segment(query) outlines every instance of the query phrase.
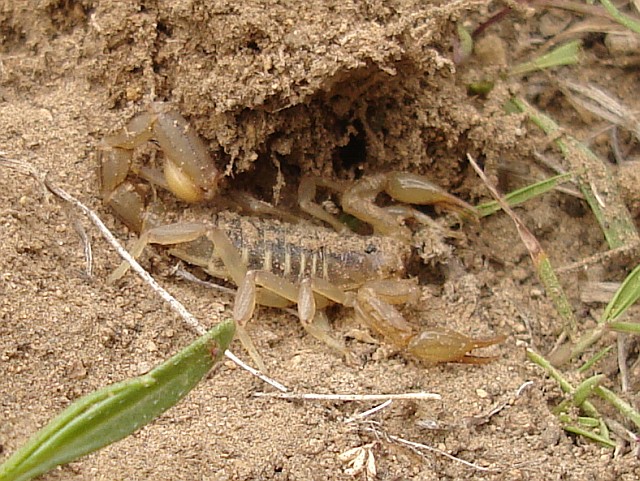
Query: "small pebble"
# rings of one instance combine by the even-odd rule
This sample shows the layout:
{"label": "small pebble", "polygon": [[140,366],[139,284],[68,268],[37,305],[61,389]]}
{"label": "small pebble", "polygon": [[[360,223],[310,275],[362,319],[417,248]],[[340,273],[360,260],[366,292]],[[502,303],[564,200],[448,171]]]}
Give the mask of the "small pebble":
{"label": "small pebble", "polygon": [[136,365],[136,369],[137,375],[141,375],[145,374],[150,371],[153,367],[151,363],[142,361],[144,362],[141,362]]}

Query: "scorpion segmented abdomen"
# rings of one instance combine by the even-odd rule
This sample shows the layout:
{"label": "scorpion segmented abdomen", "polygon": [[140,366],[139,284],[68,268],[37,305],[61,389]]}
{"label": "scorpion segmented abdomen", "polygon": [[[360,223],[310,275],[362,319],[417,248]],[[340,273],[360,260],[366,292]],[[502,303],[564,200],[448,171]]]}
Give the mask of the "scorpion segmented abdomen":
{"label": "scorpion segmented abdomen", "polygon": [[390,273],[403,270],[405,246],[380,237],[364,237],[356,235],[340,234],[332,230],[316,226],[312,228],[305,224],[290,224],[271,219],[264,219],[245,217],[230,213],[221,213],[218,217],[217,224],[219,228],[225,231],[240,253],[243,261],[248,268],[254,270],[266,270],[296,283],[307,277],[322,278],[344,288],[354,287],[372,279],[388,277]]}

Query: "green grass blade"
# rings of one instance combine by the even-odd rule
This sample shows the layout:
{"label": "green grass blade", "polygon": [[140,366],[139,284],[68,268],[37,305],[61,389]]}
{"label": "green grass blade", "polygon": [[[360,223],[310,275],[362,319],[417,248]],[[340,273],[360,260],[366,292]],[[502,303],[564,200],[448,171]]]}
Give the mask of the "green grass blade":
{"label": "green grass blade", "polygon": [[[579,389],[577,399],[575,394],[576,392],[571,385],[558,370],[553,367],[549,361],[542,356],[531,349],[527,349],[526,356],[532,361],[544,369],[548,375],[557,381],[563,392],[571,395],[571,403],[575,405],[579,402],[581,411],[585,413],[588,417],[598,422],[599,435],[576,426],[564,426],[565,430],[584,436],[595,441],[600,442],[609,447],[615,447],[615,443],[611,441],[608,428],[602,417],[592,403],[586,399],[587,391],[588,391],[601,380],[601,376],[595,376],[581,385]],[[564,412],[567,410],[567,402],[563,402],[553,410],[561,421],[565,423],[571,422],[571,418]],[[595,386],[593,392],[603,397],[602,392],[603,388],[599,386]]]}
{"label": "green grass blade", "polygon": [[640,429],[640,414],[634,408],[634,407],[619,397],[614,393],[608,389],[602,386],[599,386],[595,388],[594,392],[603,399],[607,401],[612,405],[624,416],[630,420]]}
{"label": "green grass blade", "polygon": [[606,447],[611,448],[616,448],[616,443],[610,439],[601,436],[593,432],[583,428],[576,426],[570,425],[562,427],[567,431],[584,437],[592,440],[601,444]]}
{"label": "green grass blade", "polygon": [[581,407],[584,403],[592,394],[594,390],[605,377],[602,373],[591,377],[585,380],[577,386],[574,392],[572,401],[575,406]]}
{"label": "green grass blade", "polygon": [[466,59],[472,55],[473,51],[473,38],[469,32],[462,23],[458,23],[457,27],[457,31],[459,43],[459,47],[460,55],[461,59]]}
{"label": "green grass blade", "polygon": [[[514,191],[504,196],[503,199],[512,207],[523,203],[533,198],[541,195],[551,190],[560,184],[572,178],[572,173],[566,173],[557,175]],[[497,201],[491,201],[482,204],[476,207],[478,212],[481,217],[488,216],[502,209]]]}
{"label": "green grass blade", "polygon": [[594,365],[614,347],[612,346],[607,346],[593,356],[576,371],[581,374],[587,371]]}
{"label": "green grass blade", "polygon": [[619,317],[632,305],[637,301],[640,296],[640,265],[638,265],[625,279],[605,309],[600,322],[607,323],[613,321]]}
{"label": "green grass blade", "polygon": [[570,352],[567,357],[567,359],[573,359],[581,355],[587,349],[598,341],[606,331],[604,324],[600,324],[595,328],[590,330],[584,333],[573,346],[570,346]]}
{"label": "green grass blade", "polygon": [[582,416],[578,416],[577,420],[580,426],[582,426],[588,428],[598,428],[600,425],[600,420],[599,420],[595,418]]}
{"label": "green grass blade", "polygon": [[[632,218],[617,190],[615,179],[605,163],[583,144],[573,137],[563,132],[560,126],[549,117],[540,112],[522,99],[513,98],[509,107],[515,107],[518,111],[526,113],[533,123],[542,129],[548,136],[552,138],[574,173],[580,189],[598,222],[611,249],[631,244],[639,243],[640,239]],[[606,196],[604,201],[599,197]]]}
{"label": "green grass blade", "polygon": [[628,322],[612,322],[607,324],[607,327],[612,330],[617,332],[636,335],[640,334],[640,323]]}
{"label": "green grass blade", "polygon": [[560,46],[551,51],[532,60],[518,65],[510,70],[509,75],[513,76],[526,74],[534,71],[566,65],[570,65],[579,63],[580,57],[580,53],[581,41],[575,40]]}
{"label": "green grass blade", "polygon": [[489,94],[493,89],[495,85],[494,81],[488,80],[481,80],[469,83],[467,86],[467,91],[469,95],[480,95],[485,96]]}
{"label": "green grass blade", "polygon": [[[530,360],[545,370],[547,374],[557,382],[563,392],[571,395],[573,404],[573,394],[575,391],[573,387],[564,377],[561,372],[551,365],[549,361],[542,356],[531,349],[527,349],[526,354],[529,360]],[[582,402],[580,407],[584,413],[591,417],[598,419],[602,418],[596,409],[590,401],[586,400]]]}
{"label": "green grass blade", "polygon": [[640,34],[640,22],[632,17],[620,12],[610,0],[600,0],[600,2],[611,17],[619,23],[637,34]]}
{"label": "green grass blade", "polygon": [[27,443],[0,466],[0,481],[26,481],[59,465],[69,462],[123,438],[148,423],[178,402],[206,375],[223,354],[233,337],[235,328],[233,322],[227,321],[218,325],[184,349],[145,375],[108,386],[85,396],[72,404],[30,439]]}
{"label": "green grass blade", "polygon": [[570,337],[574,337],[577,330],[577,322],[570,302],[545,252],[541,251],[533,260],[538,276],[544,287],[546,292],[551,299],[557,311],[565,322],[566,327],[566,331]]}
{"label": "green grass blade", "polygon": [[564,393],[573,393],[573,388],[570,383],[566,380],[559,370],[552,366],[550,362],[541,355],[531,349],[527,349],[526,354],[529,360],[533,362],[545,370],[549,376],[555,380],[559,385],[561,389]]}

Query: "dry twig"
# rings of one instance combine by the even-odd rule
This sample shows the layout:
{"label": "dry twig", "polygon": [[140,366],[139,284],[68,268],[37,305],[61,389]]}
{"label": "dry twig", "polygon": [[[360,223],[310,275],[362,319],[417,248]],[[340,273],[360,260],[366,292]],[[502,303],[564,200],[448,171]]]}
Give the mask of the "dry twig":
{"label": "dry twig", "polygon": [[481,466],[457,457],[437,448],[421,443],[419,443],[401,438],[400,437],[385,433],[381,433],[377,430],[373,428],[365,428],[365,431],[372,432],[377,435],[383,434],[383,437],[394,443],[406,446],[418,454],[423,455],[423,451],[431,452],[445,457],[453,461],[482,472],[499,472],[500,469]]}
{"label": "dry twig", "polygon": [[[41,173],[30,164],[15,159],[0,158],[0,164],[17,171],[31,176],[48,189],[53,194],[81,210],[93,223],[107,241],[155,293],[168,303],[171,308],[199,335],[205,334],[207,330],[196,317],[191,314],[184,306],[158,283],[123,247],[94,211],[62,189],[54,185]],[[282,392],[289,391],[286,387],[277,381],[252,368],[238,358],[234,354],[227,350],[224,355],[243,369]]]}
{"label": "dry twig", "polygon": [[393,400],[441,400],[441,395],[434,393],[421,392],[411,393],[381,394],[333,394],[301,393],[289,392],[283,393],[270,393],[258,392],[253,395],[259,397],[263,397],[285,399],[310,400],[333,401],[370,401]]}

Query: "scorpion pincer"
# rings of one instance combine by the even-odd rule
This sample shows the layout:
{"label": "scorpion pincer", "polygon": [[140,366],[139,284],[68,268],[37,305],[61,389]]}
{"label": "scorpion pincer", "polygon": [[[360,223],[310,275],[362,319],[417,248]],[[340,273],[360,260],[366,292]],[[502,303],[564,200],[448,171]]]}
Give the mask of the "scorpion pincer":
{"label": "scorpion pincer", "polygon": [[[466,217],[476,217],[473,207],[435,186],[424,177],[408,173],[394,172],[366,176],[352,183],[305,177],[297,190],[301,210],[333,227],[310,226],[308,222],[291,223],[271,218],[244,216],[228,211],[219,212],[215,224],[181,223],[150,226],[145,213],[145,193],[133,180],[136,176],[167,190],[183,201],[190,203],[213,200],[216,196],[221,177],[203,141],[185,119],[168,104],[158,102],[152,104],[148,111],[132,119],[122,131],[103,139],[100,146],[102,193],[103,200],[128,226],[141,234],[131,253],[138,256],[147,244],[167,245],[171,255],[202,268],[213,277],[234,283],[238,287],[232,312],[239,338],[260,369],[264,370],[263,361],[245,328],[257,305],[285,308],[296,304],[299,320],[308,333],[347,356],[348,352],[343,343],[331,335],[324,309],[332,303],[353,308],[357,320],[382,337],[385,342],[410,357],[430,363],[445,362],[485,363],[495,358],[471,356],[469,351],[504,341],[503,335],[488,339],[474,339],[445,328],[429,328],[419,333],[395,306],[417,301],[421,291],[414,280],[405,278],[405,264],[411,253],[411,232],[404,221],[428,222],[426,215],[411,206],[437,204]],[[315,202],[317,187],[333,191],[340,199],[340,207],[347,213],[372,227],[373,235],[359,236]],[[155,141],[164,155],[163,173],[146,165],[133,166],[133,149],[148,141]],[[254,199],[243,203],[259,214],[279,214],[277,209]],[[376,205],[375,199],[382,191],[397,203],[383,207]],[[117,278],[124,274],[121,268],[111,278]]]}

